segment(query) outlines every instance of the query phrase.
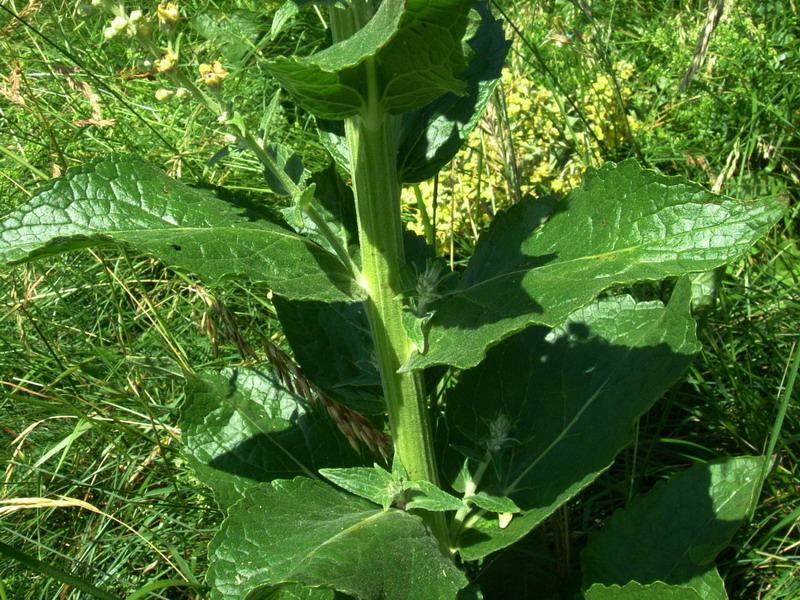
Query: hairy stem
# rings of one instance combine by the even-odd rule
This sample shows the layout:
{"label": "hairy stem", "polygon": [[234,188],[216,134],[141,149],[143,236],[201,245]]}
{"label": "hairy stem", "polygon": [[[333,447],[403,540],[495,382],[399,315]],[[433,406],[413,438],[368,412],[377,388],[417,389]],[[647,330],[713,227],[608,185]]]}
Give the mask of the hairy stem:
{"label": "hairy stem", "polygon": [[[362,283],[369,294],[365,306],[376,349],[378,363],[395,449],[411,480],[423,480],[438,484],[430,416],[421,373],[398,373],[399,368],[414,349],[403,325],[402,273],[405,267],[402,236],[403,228],[400,212],[400,184],[397,172],[397,153],[399,118],[386,114],[381,105],[377,83],[376,65],[370,59],[365,67],[370,89],[361,114],[346,121],[345,128],[351,158],[362,261]],[[368,16],[358,10],[368,8],[363,2],[354,2],[348,10],[331,10],[331,22],[335,41],[346,35],[352,35],[355,24],[363,24]],[[448,556],[452,556],[444,514],[421,512],[422,516]]]}

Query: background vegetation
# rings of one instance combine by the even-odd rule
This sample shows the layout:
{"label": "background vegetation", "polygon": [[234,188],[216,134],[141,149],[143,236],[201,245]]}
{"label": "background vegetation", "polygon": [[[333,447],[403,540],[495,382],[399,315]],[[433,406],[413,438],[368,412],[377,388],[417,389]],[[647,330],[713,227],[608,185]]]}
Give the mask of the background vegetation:
{"label": "background vegetation", "polygon": [[[800,170],[800,16],[795,0],[626,1],[502,0],[494,7],[506,15],[514,45],[505,76],[489,112],[467,147],[436,180],[405,191],[408,225],[436,240],[439,250],[456,265],[464,261],[473,242],[498,210],[527,194],[565,194],[587,168],[631,156],[664,173],[685,175],[720,193],[747,200],[781,194],[790,208],[784,221],[746,257],[721,274],[719,301],[700,321],[704,350],[682,382],[637,424],[637,440],[596,484],[547,523],[544,541],[556,550],[560,576],[569,580],[587,533],[598,520],[673,471],[720,456],[764,452],[771,435],[779,434],[774,467],[753,518],[718,562],[733,599],[800,599],[800,404],[789,383],[800,321],[800,249],[798,245]],[[0,540],[61,571],[126,598],[201,598],[206,545],[218,516],[209,497],[183,467],[175,422],[182,389],[174,374],[226,361],[258,361],[270,345],[282,346],[267,292],[234,282],[214,290],[129,252],[107,249],[80,253],[0,273]],[[51,176],[102,153],[124,152],[142,155],[189,182],[221,183],[273,203],[256,162],[230,147],[216,119],[192,103],[175,98],[159,103],[154,93],[166,84],[135,69],[140,55],[127,38],[103,39],[107,18],[74,1],[1,0],[0,5],[0,215],[21,202]],[[263,0],[186,1],[179,6],[188,23],[181,44],[183,62],[196,63],[221,59],[232,74],[225,82],[225,96],[269,135],[302,151],[306,164],[324,166],[326,159],[306,116],[279,97],[260,69],[261,56],[310,52],[324,41],[324,28],[313,10],[273,40],[269,34],[272,8],[263,16]],[[5,558],[0,559],[0,600],[91,598],[47,573]],[[126,7],[153,13],[156,2]],[[776,430],[781,405],[787,408],[781,431]]]}

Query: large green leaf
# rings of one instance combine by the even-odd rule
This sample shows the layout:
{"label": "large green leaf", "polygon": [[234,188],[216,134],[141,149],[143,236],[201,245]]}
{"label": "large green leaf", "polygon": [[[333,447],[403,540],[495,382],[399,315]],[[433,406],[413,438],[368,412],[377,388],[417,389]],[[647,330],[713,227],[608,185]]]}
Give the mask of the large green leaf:
{"label": "large green leaf", "polygon": [[214,589],[213,600],[239,600],[258,587],[288,583],[330,587],[363,600],[395,599],[438,600],[454,600],[458,591],[467,584],[466,578],[442,553],[420,518],[403,511],[392,509],[386,511],[369,501],[340,492],[320,482],[302,478],[289,481],[281,480],[251,488],[231,510],[220,531],[210,545],[211,567],[208,578]]}
{"label": "large green leaf", "polygon": [[[398,167],[399,177],[402,182],[418,182],[431,178],[455,156],[477,124],[491,97],[499,78],[510,43],[504,37],[502,23],[491,15],[487,2],[479,1],[475,8],[480,17],[480,23],[475,33],[468,42],[471,52],[467,69],[458,76],[466,82],[465,94],[445,93],[424,106],[403,115],[402,119],[398,152]],[[320,139],[335,159],[338,165],[348,171],[352,170],[343,122],[318,119]]]}
{"label": "large green leaf", "polygon": [[303,401],[283,388],[266,369],[234,369],[190,379],[181,416],[182,437],[187,457],[199,480],[211,487],[220,506],[226,508],[242,497],[245,490],[257,483],[304,474],[312,477],[320,467],[356,465],[359,458],[326,414],[308,408]]}
{"label": "large green leaf", "polygon": [[0,222],[0,263],[19,263],[70,250],[111,243],[124,244],[153,255],[167,265],[187,270],[211,282],[230,276],[242,275],[267,284],[276,292],[291,298],[327,301],[351,301],[362,298],[363,292],[337,258],[317,245],[269,221],[256,207],[236,206],[217,197],[209,191],[189,187],[169,177],[161,169],[133,157],[112,155],[96,162],[69,170],[64,177],[54,180],[25,204]]}
{"label": "large green leaf", "polygon": [[289,584],[280,586],[261,588],[247,595],[245,600],[347,600],[352,597],[338,593],[334,590],[328,589],[307,587],[296,584]]}
{"label": "large green leaf", "polygon": [[701,596],[691,588],[680,586],[674,586],[660,582],[647,585],[643,585],[636,582],[631,582],[623,586],[604,586],[600,584],[593,585],[585,594],[586,600],[704,600]]}
{"label": "large green leaf", "polygon": [[424,105],[446,92],[462,93],[466,86],[457,76],[467,67],[461,44],[467,27],[469,10],[476,0],[384,0],[371,20],[351,37],[307,58],[282,58],[269,63],[266,68],[300,105],[316,116],[329,119],[342,119],[362,113],[374,89],[382,109],[393,114],[399,114]]}
{"label": "large green leaf", "polygon": [[451,447],[460,451],[452,460],[453,471],[462,465],[463,453],[476,459],[490,454],[492,461],[479,486],[509,497],[523,510],[504,528],[494,514],[478,515],[458,541],[462,558],[472,561],[516,541],[596,478],[611,463],[618,452],[632,440],[632,424],[686,368],[697,348],[694,322],[689,314],[690,284],[682,279],[666,308],[656,302],[636,303],[628,296],[603,300],[575,313],[565,325],[554,330],[536,326],[509,339],[490,351],[482,365],[466,372],[444,400]]}
{"label": "large green leaf", "polygon": [[403,115],[398,160],[399,177],[402,182],[420,182],[431,178],[454,157],[479,121],[499,79],[510,44],[505,38],[501,22],[492,16],[487,2],[483,0],[474,6],[482,18],[476,33],[468,42],[472,53],[468,68],[459,75],[468,85],[463,95],[448,93],[437,98],[430,103],[412,112]]}
{"label": "large green leaf", "polygon": [[760,456],[723,459],[695,466],[658,485],[648,494],[637,498],[625,509],[619,511],[609,518],[601,531],[590,536],[587,547],[582,554],[584,580],[587,586],[595,583],[625,585],[631,580],[646,585],[658,581],[691,588],[704,600],[723,600],[727,597],[723,583],[713,564],[716,555],[729,544],[734,533],[747,516],[760,486],[760,478],[765,459]]}
{"label": "large green leaf", "polygon": [[548,223],[532,232],[531,227],[537,225],[541,204],[532,201],[520,203],[498,217],[481,239],[462,279],[462,290],[448,299],[431,319],[427,354],[411,356],[403,368],[412,369],[441,363],[466,368],[479,363],[488,347],[532,324],[555,326],[610,286],[710,270],[741,254],[774,224],[785,208],[777,199],[746,204],[737,200],[717,197],[679,177],[665,177],[640,168],[633,159],[616,165],[610,163],[588,176],[583,185],[560,204]]}

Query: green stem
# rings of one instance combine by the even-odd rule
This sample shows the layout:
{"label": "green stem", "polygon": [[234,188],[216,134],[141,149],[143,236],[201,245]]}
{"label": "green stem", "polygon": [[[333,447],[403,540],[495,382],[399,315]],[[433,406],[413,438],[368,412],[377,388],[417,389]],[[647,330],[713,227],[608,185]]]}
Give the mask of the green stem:
{"label": "green stem", "polygon": [[240,142],[257,157],[262,164],[281,184],[293,198],[297,197],[302,191],[258,141],[240,124],[231,119],[232,113],[230,108],[198,87],[192,79],[187,76],[185,72],[176,66],[168,75],[174,84],[186,88],[193,97],[199,101],[213,114],[219,118],[228,118],[224,124],[233,128]]}
{"label": "green stem", "polygon": [[[376,66],[372,59],[368,59],[366,66],[368,82],[368,98],[361,114],[346,121],[345,127],[353,171],[353,180],[362,260],[361,281],[368,293],[365,306],[376,349],[377,358],[389,420],[396,451],[411,480],[424,480],[439,485],[429,410],[421,373],[399,372],[400,368],[414,348],[406,333],[403,323],[402,274],[405,267],[400,206],[401,188],[397,172],[397,150],[400,118],[386,114],[380,104]],[[355,1],[347,11],[331,10],[331,23],[335,41],[353,33],[353,27],[366,21],[365,4]],[[420,516],[424,519],[447,556],[452,556],[444,514],[421,511]]]}
{"label": "green stem", "polygon": [[[474,476],[465,484],[465,490],[463,495],[464,499],[475,494],[478,486],[484,475],[492,459],[490,452],[487,451],[482,462],[479,466]],[[463,527],[465,520],[472,510],[472,506],[467,506],[457,511],[450,526],[449,533],[451,540],[455,542]]]}
{"label": "green stem", "polygon": [[357,280],[361,280],[361,274],[357,266],[353,261],[342,240],[333,232],[328,224],[322,216],[312,204],[308,203],[299,207],[312,221],[330,244],[343,264],[349,269],[352,276]]}
{"label": "green stem", "polygon": [[436,236],[435,229],[431,221],[427,212],[427,209],[419,184],[414,184],[413,187],[417,203],[418,210],[420,214],[427,243],[434,247],[436,241]]}

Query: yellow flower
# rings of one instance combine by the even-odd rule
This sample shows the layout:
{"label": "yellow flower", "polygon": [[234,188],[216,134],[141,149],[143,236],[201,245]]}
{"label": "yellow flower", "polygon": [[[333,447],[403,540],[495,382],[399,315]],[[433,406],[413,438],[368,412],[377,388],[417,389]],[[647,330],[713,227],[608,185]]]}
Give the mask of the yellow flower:
{"label": "yellow flower", "polygon": [[171,48],[167,48],[167,50],[163,53],[161,58],[155,61],[156,72],[163,73],[171,71],[175,66],[178,60],[178,57]]}
{"label": "yellow flower", "polygon": [[157,11],[159,22],[162,27],[171,28],[176,24],[180,17],[177,5],[169,1],[168,3],[159,5]]}
{"label": "yellow flower", "polygon": [[228,71],[224,69],[219,61],[215,61],[211,64],[204,63],[198,66],[201,76],[202,77],[198,80],[209,86],[214,86],[218,85],[229,75]]}

